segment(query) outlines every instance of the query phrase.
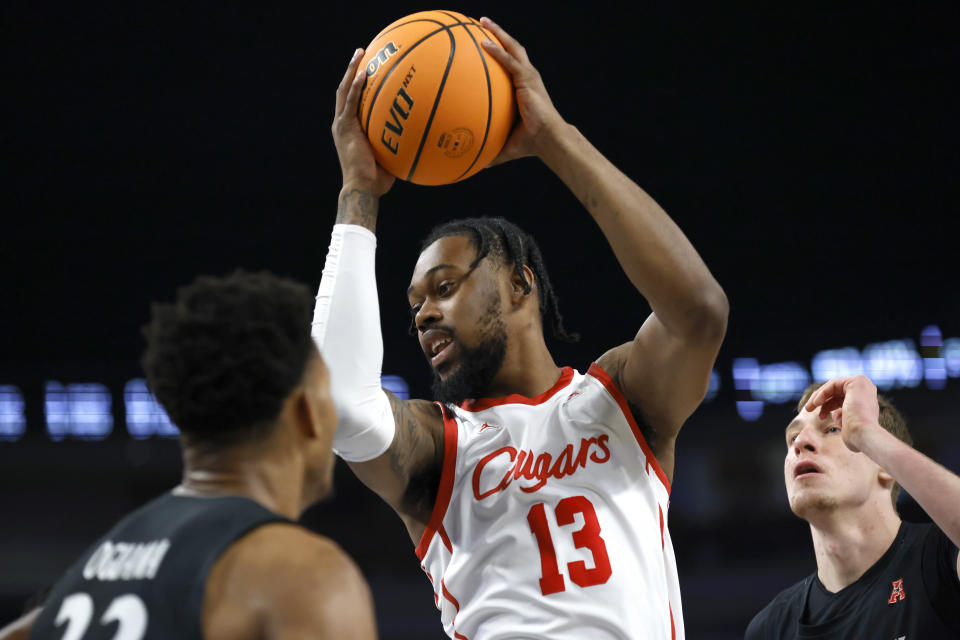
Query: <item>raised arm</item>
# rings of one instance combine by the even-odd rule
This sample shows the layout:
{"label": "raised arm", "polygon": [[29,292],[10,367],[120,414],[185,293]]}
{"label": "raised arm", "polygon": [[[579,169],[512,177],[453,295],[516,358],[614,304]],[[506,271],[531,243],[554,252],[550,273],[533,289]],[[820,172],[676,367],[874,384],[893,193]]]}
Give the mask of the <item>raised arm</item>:
{"label": "raised arm", "polygon": [[331,371],[331,389],[340,420],[334,447],[359,477],[401,515],[413,540],[417,542],[430,516],[437,488],[430,482],[442,464],[442,417],[438,406],[423,400],[403,401],[379,388],[383,353],[374,265],[376,243],[375,232],[380,197],[390,189],[394,178],[378,166],[356,115],[365,72],[358,69],[363,50],[356,50],[336,94],[336,107],[332,130],[343,176],[336,220],[320,286],[312,333]]}
{"label": "raised arm", "polygon": [[[832,412],[841,429],[841,436],[847,447],[856,452],[862,452],[879,465],[914,498],[955,546],[960,547],[960,477],[897,438],[880,425],[876,387],[868,377],[858,376],[833,379],[823,384],[810,398],[805,406],[806,411],[814,411],[819,407],[821,418]],[[958,575],[960,575],[960,558],[958,558]]]}
{"label": "raised arm", "polygon": [[484,41],[484,47],[511,72],[517,92],[518,108],[523,120],[495,162],[531,155],[539,156],[578,198],[602,230],[626,275],[651,306],[652,312],[633,340],[608,352],[597,362],[616,380],[629,401],[644,412],[642,417],[657,434],[652,446],[662,466],[672,476],[672,450],[677,431],[702,400],[707,389],[710,373],[726,329],[728,304],[724,293],[684,234],[653,199],[608,160],[574,127],[565,122],[553,105],[539,75],[520,44],[493,22],[483,18],[481,22],[495,33],[505,48]]}

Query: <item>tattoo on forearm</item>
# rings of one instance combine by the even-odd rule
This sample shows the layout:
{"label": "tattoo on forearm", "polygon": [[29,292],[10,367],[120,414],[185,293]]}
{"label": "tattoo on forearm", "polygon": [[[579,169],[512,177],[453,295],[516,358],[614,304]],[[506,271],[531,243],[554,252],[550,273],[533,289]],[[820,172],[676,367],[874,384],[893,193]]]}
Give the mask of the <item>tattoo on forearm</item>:
{"label": "tattoo on forearm", "polygon": [[371,192],[358,189],[353,189],[339,198],[336,222],[338,224],[353,224],[364,227],[371,231],[375,231],[378,211],[378,199]]}

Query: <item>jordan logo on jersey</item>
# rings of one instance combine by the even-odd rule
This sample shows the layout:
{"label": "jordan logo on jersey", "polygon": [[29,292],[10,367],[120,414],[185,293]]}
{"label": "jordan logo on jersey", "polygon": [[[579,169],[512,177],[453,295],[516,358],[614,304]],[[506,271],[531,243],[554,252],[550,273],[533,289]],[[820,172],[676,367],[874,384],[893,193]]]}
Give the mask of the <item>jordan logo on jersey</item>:
{"label": "jordan logo on jersey", "polygon": [[893,604],[906,598],[903,586],[903,579],[901,578],[892,582],[892,592],[888,600],[888,604]]}
{"label": "jordan logo on jersey", "polygon": [[[573,474],[581,468],[586,468],[588,461],[598,464],[606,463],[610,458],[610,451],[607,445],[609,435],[603,434],[598,437],[582,438],[579,450],[575,455],[575,445],[567,444],[554,461],[552,454],[544,452],[539,454],[531,450],[518,450],[509,446],[498,449],[482,458],[476,465],[472,480],[474,496],[478,501],[505,490],[514,480],[524,479],[537,482],[529,485],[520,485],[521,490],[528,493],[536,492],[545,485],[550,477],[559,479]],[[486,466],[493,461],[505,457],[509,457],[509,465],[497,484],[493,486],[489,473],[485,480],[483,473]]]}

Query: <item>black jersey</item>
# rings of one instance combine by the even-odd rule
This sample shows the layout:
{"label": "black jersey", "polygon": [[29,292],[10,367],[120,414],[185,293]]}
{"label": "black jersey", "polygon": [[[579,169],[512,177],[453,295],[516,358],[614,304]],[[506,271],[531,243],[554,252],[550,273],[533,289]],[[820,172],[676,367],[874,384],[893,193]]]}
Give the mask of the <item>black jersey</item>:
{"label": "black jersey", "polygon": [[265,523],[290,521],[247,498],[237,497],[202,498],[177,496],[167,493],[128,515],[86,551],[54,586],[32,628],[31,640],[102,640],[202,639],[201,612],[207,576],[216,561],[232,542]]}
{"label": "black jersey", "polygon": [[782,592],[752,620],[746,632],[746,640],[830,639],[861,640],[935,640],[960,637],[960,583],[957,572],[958,550],[938,528],[931,524],[914,524],[903,522],[891,546],[880,559],[855,582],[835,594],[825,589],[815,573]]}

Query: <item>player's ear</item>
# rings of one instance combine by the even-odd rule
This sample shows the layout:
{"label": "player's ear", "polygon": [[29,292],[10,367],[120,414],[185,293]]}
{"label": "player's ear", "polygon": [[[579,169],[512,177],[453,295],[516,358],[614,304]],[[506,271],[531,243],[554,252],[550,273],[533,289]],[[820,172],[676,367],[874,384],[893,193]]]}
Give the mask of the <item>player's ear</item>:
{"label": "player's ear", "polygon": [[523,275],[523,279],[516,269],[511,270],[511,301],[516,305],[522,303],[524,299],[531,295],[534,291],[535,279],[533,272],[527,265],[523,265],[520,270]]}
{"label": "player's ear", "polygon": [[297,387],[292,393],[288,400],[292,405],[292,416],[295,427],[304,439],[314,439],[319,436],[320,428],[320,423],[317,408],[313,406],[311,399],[306,391],[305,387]]}

